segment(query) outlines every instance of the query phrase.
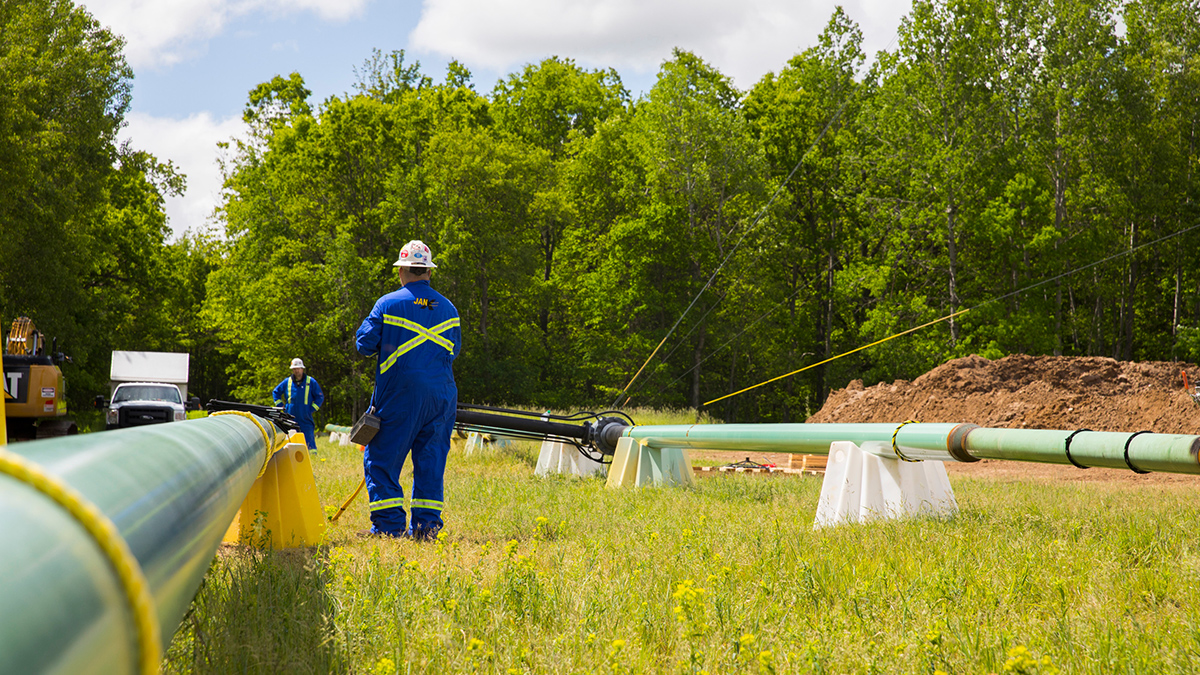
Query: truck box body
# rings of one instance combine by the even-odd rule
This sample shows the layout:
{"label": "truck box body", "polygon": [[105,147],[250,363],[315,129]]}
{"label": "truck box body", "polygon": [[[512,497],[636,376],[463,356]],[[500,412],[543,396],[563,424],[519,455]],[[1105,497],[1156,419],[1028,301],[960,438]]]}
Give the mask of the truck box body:
{"label": "truck box body", "polygon": [[110,398],[117,385],[128,382],[154,382],[175,384],[180,390],[182,400],[186,401],[188,397],[187,386],[189,377],[190,355],[186,353],[175,353],[132,351],[113,351],[110,374]]}

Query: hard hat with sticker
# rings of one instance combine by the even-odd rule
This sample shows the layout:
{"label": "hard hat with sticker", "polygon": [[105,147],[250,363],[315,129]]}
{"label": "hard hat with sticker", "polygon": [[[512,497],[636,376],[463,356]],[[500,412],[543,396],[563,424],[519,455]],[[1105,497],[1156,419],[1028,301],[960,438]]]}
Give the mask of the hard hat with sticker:
{"label": "hard hat with sticker", "polygon": [[438,266],[432,262],[432,254],[428,246],[419,240],[412,240],[406,244],[400,251],[398,259],[393,265],[399,267],[403,266],[412,267],[435,268]]}

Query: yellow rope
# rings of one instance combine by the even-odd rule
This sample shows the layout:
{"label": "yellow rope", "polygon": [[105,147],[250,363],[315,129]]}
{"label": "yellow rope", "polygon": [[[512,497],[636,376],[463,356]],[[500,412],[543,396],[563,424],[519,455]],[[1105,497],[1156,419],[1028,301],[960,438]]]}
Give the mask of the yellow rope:
{"label": "yellow rope", "polygon": [[209,416],[213,417],[223,415],[234,415],[247,418],[254,422],[264,437],[266,448],[264,460],[257,477],[261,478],[265,473],[269,462],[274,453],[287,444],[288,435],[276,435],[273,423],[269,432],[259,418],[251,413],[243,411],[219,411]]}
{"label": "yellow rope", "polygon": [[623,389],[614,404],[620,400],[620,397],[625,395],[640,375],[664,344],[671,334],[669,331],[655,348],[650,355],[631,379]]}
{"label": "yellow rope", "polygon": [[900,430],[902,428],[906,425],[920,422],[916,420],[906,420],[897,426],[892,435],[892,448],[897,457],[901,460],[907,462],[915,462],[920,461],[909,458],[901,452],[897,443],[897,437]]}
{"label": "yellow rope", "polygon": [[365,476],[360,482],[354,491],[343,503],[339,509],[331,519],[330,519],[332,523],[336,523],[341,516],[361,491],[365,484]]}
{"label": "yellow rope", "polygon": [[818,366],[841,358],[905,335],[953,318],[970,311],[971,307],[942,317],[935,320],[879,340],[793,371],[712,400],[702,404],[706,406],[788,377]]}
{"label": "yellow rope", "polygon": [[147,581],[137,560],[111,520],[78,492],[59,478],[47,473],[36,464],[10,451],[0,449],[0,472],[26,484],[45,495],[61,507],[82,526],[97,544],[115,572],[133,616],[139,647],[140,672],[149,675],[158,673],[161,659],[160,631],[155,604]]}

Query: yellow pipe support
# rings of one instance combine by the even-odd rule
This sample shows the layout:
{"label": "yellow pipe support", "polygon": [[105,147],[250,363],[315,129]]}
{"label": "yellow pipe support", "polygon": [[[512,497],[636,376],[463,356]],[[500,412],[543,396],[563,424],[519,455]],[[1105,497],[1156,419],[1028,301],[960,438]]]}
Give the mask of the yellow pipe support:
{"label": "yellow pipe support", "polygon": [[327,526],[316,488],[311,459],[302,434],[295,434],[290,439],[281,435],[284,444],[268,461],[241,504],[237,515],[227,529],[222,541],[264,548],[282,549],[317,545],[323,540]]}

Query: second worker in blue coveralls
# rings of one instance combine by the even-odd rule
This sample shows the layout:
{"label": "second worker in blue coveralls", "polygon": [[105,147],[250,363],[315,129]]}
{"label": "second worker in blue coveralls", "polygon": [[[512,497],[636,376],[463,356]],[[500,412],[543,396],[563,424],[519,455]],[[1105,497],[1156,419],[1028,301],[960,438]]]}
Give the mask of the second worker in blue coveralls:
{"label": "second worker in blue coveralls", "polygon": [[[356,348],[362,356],[377,356],[372,404],[381,421],[380,429],[364,450],[364,467],[372,521],[371,533],[433,539],[442,527],[443,479],[457,407],[457,390],[451,366],[462,344],[459,314],[452,303],[430,287],[430,270],[435,268],[429,248],[416,239],[403,246],[396,263],[402,288],[381,297],[356,333]],[[410,450],[413,463],[413,482],[410,525],[406,521],[404,493],[397,480]]]}
{"label": "second worker in blue coveralls", "polygon": [[324,404],[324,395],[317,381],[306,373],[305,366],[300,358],[294,358],[290,365],[292,375],[279,383],[271,393],[276,406],[285,405],[285,412],[293,416],[305,437],[307,446],[310,451],[316,451],[315,436],[315,425],[312,415]]}

